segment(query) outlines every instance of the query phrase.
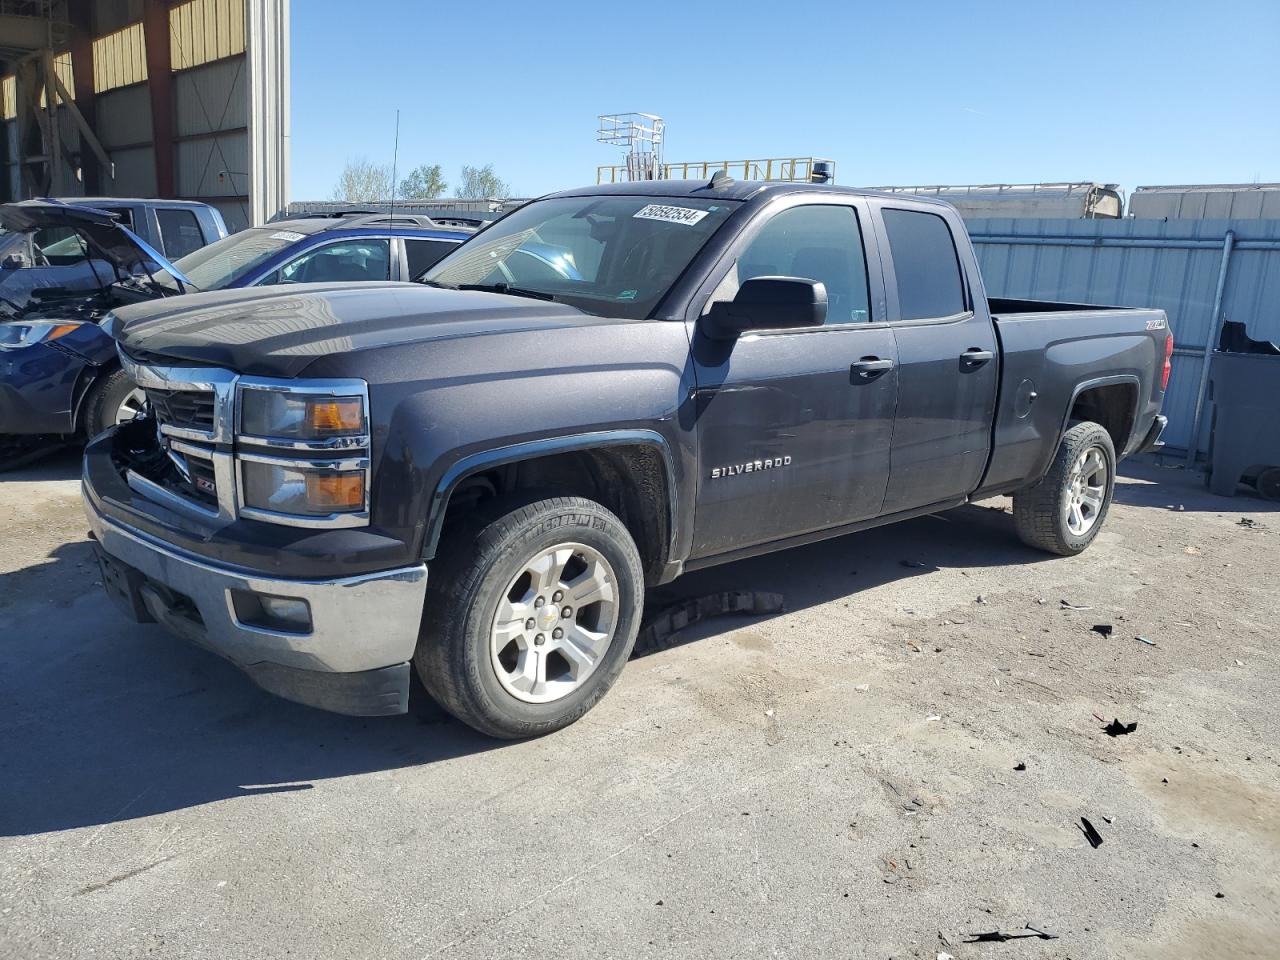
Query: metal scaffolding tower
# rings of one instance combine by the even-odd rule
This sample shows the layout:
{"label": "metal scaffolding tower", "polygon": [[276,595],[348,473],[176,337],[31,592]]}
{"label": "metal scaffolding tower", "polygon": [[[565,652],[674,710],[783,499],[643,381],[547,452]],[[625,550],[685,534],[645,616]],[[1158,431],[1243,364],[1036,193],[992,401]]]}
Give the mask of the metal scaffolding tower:
{"label": "metal scaffolding tower", "polygon": [[666,122],[656,115],[634,112],[609,115],[599,115],[597,142],[626,148],[625,166],[628,180],[654,180],[662,178],[662,147]]}

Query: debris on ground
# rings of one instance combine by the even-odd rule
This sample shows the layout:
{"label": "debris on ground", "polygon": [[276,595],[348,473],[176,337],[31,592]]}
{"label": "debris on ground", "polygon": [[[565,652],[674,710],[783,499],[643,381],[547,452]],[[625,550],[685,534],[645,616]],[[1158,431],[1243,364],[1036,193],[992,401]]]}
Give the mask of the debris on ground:
{"label": "debris on ground", "polygon": [[1149,639],[1143,636],[1139,635],[1134,638],[1144,644],[1151,646],[1157,646],[1156,642]]}
{"label": "debris on ground", "polygon": [[1130,734],[1136,731],[1137,727],[1137,721],[1126,724],[1114,717],[1113,720],[1104,728],[1104,732],[1113,738]]}
{"label": "debris on ground", "polygon": [[1057,935],[1027,925],[1021,931],[1013,932],[1003,932],[998,929],[993,931],[981,933],[970,933],[968,943],[993,942],[1001,943],[1009,940],[1035,938],[1046,940],[1058,939]]}
{"label": "debris on ground", "polygon": [[677,645],[674,636],[683,630],[711,617],[727,615],[754,615],[759,616],[785,613],[785,598],[779,593],[747,591],[725,591],[681,602],[656,613],[641,629],[635,645],[635,655],[650,654]]}
{"label": "debris on ground", "polygon": [[1198,547],[1192,546],[1185,547],[1183,552],[1188,555],[1196,556],[1197,555],[1202,555],[1202,551]]}
{"label": "debris on ground", "polygon": [[975,602],[979,604],[985,604],[988,602],[983,595],[977,595]]}
{"label": "debris on ground", "polygon": [[927,564],[914,560],[907,560],[905,559],[900,561],[900,565],[905,568],[918,569],[926,568]]}
{"label": "debris on ground", "polygon": [[1096,624],[1090,629],[1105,638],[1110,637],[1113,631],[1113,625],[1109,624]]}
{"label": "debris on ground", "polygon": [[1064,599],[1061,599],[1060,604],[1062,609],[1067,610],[1085,611],[1093,609],[1091,606],[1083,605],[1078,605]]}
{"label": "debris on ground", "polygon": [[1020,762],[1015,765],[1013,769],[1018,772],[1026,771],[1027,767],[1025,762]]}
{"label": "debris on ground", "polygon": [[1085,836],[1092,848],[1096,849],[1102,845],[1104,841],[1102,837],[1088,819],[1082,816],[1079,828]]}
{"label": "debris on ground", "polygon": [[1240,519],[1237,525],[1252,528],[1258,526],[1257,521],[1251,518],[1246,517]]}

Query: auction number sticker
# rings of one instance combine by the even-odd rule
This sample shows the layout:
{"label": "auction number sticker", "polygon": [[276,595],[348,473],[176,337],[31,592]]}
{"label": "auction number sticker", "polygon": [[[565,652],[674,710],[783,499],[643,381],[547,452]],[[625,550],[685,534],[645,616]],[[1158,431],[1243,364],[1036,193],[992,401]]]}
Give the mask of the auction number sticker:
{"label": "auction number sticker", "polygon": [[696,224],[707,215],[708,211],[671,205],[651,204],[645,206],[633,215],[633,218],[655,220],[692,226]]}
{"label": "auction number sticker", "polygon": [[305,238],[305,235],[289,231],[278,231],[271,234],[271,238],[292,242],[296,242]]}

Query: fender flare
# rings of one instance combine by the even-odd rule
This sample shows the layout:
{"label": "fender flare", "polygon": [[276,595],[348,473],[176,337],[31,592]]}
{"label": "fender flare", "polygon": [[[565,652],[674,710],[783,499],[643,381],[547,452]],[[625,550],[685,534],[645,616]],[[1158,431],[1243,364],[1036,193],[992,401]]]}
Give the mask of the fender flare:
{"label": "fender flare", "polygon": [[459,484],[471,475],[495,467],[551,454],[598,449],[604,447],[646,445],[657,449],[662,458],[668,497],[668,559],[674,557],[678,525],[678,503],[675,461],[667,439],[657,431],[646,429],[617,429],[553,437],[500,446],[466,455],[453,463],[443,474],[431,496],[427,525],[421,555],[424,560],[433,559],[438,545],[448,504]]}

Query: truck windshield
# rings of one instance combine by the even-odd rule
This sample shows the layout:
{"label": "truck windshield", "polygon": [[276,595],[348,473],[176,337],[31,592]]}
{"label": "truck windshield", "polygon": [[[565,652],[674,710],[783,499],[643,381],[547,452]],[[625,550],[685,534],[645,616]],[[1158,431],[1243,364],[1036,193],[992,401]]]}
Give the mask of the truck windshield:
{"label": "truck windshield", "polygon": [[[201,248],[175,261],[174,265],[201,291],[221,289],[236,281],[281,251],[303,239],[303,235],[268,227],[246,229]],[[172,280],[163,270],[156,278]]]}
{"label": "truck windshield", "polygon": [[631,319],[646,318],[714,232],[738,206],[738,201],[680,197],[596,196],[543,199],[519,209],[471,239],[426,272],[421,282],[448,288],[485,289],[565,302],[591,313]]}

